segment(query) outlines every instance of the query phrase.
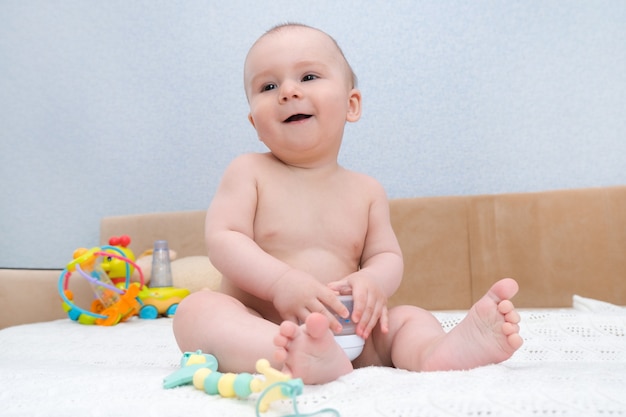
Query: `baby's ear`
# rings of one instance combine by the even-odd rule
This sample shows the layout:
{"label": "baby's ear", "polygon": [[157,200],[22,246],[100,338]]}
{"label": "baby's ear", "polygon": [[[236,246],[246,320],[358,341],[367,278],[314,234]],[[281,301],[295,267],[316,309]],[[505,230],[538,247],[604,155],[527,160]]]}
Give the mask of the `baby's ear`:
{"label": "baby's ear", "polygon": [[250,112],[248,115],[248,119],[250,123],[251,123],[254,128],[256,128],[254,120]]}
{"label": "baby's ear", "polygon": [[347,114],[346,119],[349,122],[355,122],[359,120],[361,115],[362,99],[360,90],[354,88],[350,91],[349,98],[349,105]]}

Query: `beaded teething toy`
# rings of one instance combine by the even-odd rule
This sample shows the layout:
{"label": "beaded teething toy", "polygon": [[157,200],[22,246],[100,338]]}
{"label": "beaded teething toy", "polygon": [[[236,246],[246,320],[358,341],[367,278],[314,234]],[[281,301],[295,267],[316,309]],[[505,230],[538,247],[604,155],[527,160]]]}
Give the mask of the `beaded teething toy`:
{"label": "beaded teething toy", "polygon": [[213,355],[205,354],[199,350],[194,353],[190,352],[184,353],[181,362],[181,369],[166,377],[163,382],[163,386],[167,389],[189,384],[193,384],[195,388],[211,395],[220,395],[226,398],[245,398],[254,393],[261,393],[257,399],[256,412],[257,417],[262,413],[267,411],[271,402],[281,399],[291,398],[295,412],[294,416],[304,417],[322,413],[330,413],[336,416],[340,415],[335,409],[325,409],[313,414],[301,414],[297,408],[296,397],[302,393],[303,383],[300,378],[292,379],[290,375],[279,371],[271,367],[269,361],[261,359],[256,362],[256,369],[260,376],[256,376],[248,373],[222,373],[217,371],[218,365],[217,359]]}

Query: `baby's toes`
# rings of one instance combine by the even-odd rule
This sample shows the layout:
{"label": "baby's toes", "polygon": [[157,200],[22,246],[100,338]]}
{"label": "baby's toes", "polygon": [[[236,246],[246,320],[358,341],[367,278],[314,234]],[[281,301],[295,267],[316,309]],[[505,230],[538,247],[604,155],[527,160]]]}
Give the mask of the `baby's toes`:
{"label": "baby's toes", "polygon": [[505,321],[510,323],[517,324],[521,321],[521,318],[519,314],[516,310],[512,310],[504,315],[504,317]]}
{"label": "baby's toes", "polygon": [[276,335],[273,340],[275,346],[279,347],[283,347],[283,348],[287,346],[290,340],[290,339],[286,337],[279,333],[279,334]]}
{"label": "baby's toes", "polygon": [[499,302],[497,308],[500,313],[504,315],[505,315],[513,311],[515,311],[515,307],[511,301],[507,299],[508,300],[503,300]]}
{"label": "baby's toes", "polygon": [[507,341],[510,347],[514,350],[516,350],[520,348],[523,344],[523,340],[519,333],[515,332],[507,337]]}
{"label": "baby's toes", "polygon": [[509,336],[513,334],[519,333],[519,325],[518,325],[514,323],[506,322],[502,324],[502,333],[507,336]]}
{"label": "baby's toes", "polygon": [[300,330],[299,326],[294,323],[290,321],[284,321],[280,324],[279,329],[279,335],[281,335],[285,337],[286,338],[293,339],[297,334]]}

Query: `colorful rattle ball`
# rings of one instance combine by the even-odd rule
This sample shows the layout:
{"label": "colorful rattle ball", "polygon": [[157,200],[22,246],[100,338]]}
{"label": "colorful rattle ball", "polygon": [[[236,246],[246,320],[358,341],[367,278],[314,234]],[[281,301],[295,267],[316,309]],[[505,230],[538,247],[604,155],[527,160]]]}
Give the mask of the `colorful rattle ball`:
{"label": "colorful rattle ball", "polygon": [[[143,275],[140,268],[131,260],[132,254],[126,247],[131,240],[126,236],[118,238],[112,238],[110,244],[114,239],[118,246],[106,245],[90,249],[80,248],[74,252],[73,258],[61,273],[58,283],[58,290],[63,302],[62,307],[68,314],[69,318],[82,324],[113,325],[126,320],[136,314],[141,306],[141,300],[137,297],[143,284]],[[75,272],[90,283],[96,297],[93,301],[89,310],[81,308],[74,303],[73,294],[69,287],[70,276]],[[121,278],[117,276],[115,284],[108,275],[115,268],[120,269],[120,265],[125,275]],[[134,268],[139,272],[140,283],[131,283],[130,278]]]}

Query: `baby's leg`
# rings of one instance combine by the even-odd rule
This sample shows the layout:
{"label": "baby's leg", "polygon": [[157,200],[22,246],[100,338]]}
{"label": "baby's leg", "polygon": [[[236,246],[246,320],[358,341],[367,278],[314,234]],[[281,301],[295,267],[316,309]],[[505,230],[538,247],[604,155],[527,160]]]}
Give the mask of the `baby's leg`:
{"label": "baby's leg", "polygon": [[520,317],[510,300],[518,291],[518,284],[513,279],[504,279],[494,284],[490,289],[470,310],[465,318],[447,334],[442,329],[438,321],[429,313],[423,310],[412,310],[414,314],[399,311],[406,316],[401,319],[402,324],[394,333],[393,343],[389,344],[391,351],[391,359],[395,366],[412,370],[428,371],[433,370],[450,370],[467,369],[492,363],[498,363],[507,359],[522,345],[523,341],[519,334],[519,325]]}
{"label": "baby's leg", "polygon": [[313,313],[308,316],[304,325],[299,326],[292,322],[286,321],[281,324],[279,334],[273,339],[276,345],[275,360],[286,363],[282,371],[303,379],[306,384],[319,384],[329,382],[352,371],[352,365],[347,356],[336,342],[332,333],[329,329],[329,321],[325,316],[319,313]]}
{"label": "baby's leg", "polygon": [[278,325],[253,314],[240,301],[221,293],[207,290],[203,290],[191,294],[180,303],[173,320],[173,331],[179,347],[183,352],[201,350],[206,353],[214,355],[218,360],[220,371],[227,372],[255,372],[255,364],[258,359],[264,358],[270,361],[272,367],[280,369],[282,362],[277,362],[272,359],[275,349],[273,338],[279,332]]}

